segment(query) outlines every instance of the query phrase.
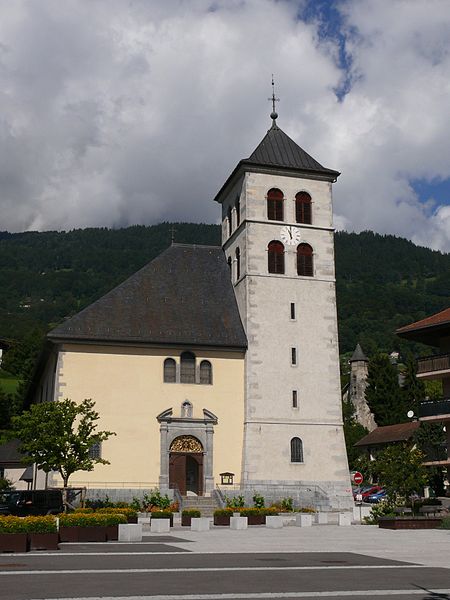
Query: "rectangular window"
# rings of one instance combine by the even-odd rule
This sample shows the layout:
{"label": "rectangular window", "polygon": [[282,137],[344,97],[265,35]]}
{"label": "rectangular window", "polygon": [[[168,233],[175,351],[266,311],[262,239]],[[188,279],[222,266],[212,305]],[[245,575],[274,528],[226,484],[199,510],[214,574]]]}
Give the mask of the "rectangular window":
{"label": "rectangular window", "polygon": [[296,318],[296,310],[295,303],[291,303],[290,306],[290,316],[291,320],[295,320]]}
{"label": "rectangular window", "polygon": [[293,365],[297,365],[297,349],[294,347],[292,347],[291,350],[291,364]]}
{"label": "rectangular window", "polygon": [[293,390],[292,393],[292,407],[294,408],[298,408],[298,401],[297,390]]}

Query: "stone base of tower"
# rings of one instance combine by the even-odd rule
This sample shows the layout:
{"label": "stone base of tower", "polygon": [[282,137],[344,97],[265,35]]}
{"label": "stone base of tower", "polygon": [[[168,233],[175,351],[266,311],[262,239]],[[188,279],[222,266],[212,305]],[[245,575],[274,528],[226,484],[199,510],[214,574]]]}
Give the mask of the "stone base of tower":
{"label": "stone base of tower", "polygon": [[266,506],[270,506],[271,503],[278,502],[284,498],[292,498],[295,507],[310,507],[322,511],[352,510],[354,506],[353,496],[348,481],[306,481],[298,482],[278,480],[252,480],[228,490],[223,487],[222,492],[229,498],[241,495],[244,496],[246,505],[252,506],[254,493],[264,496]]}

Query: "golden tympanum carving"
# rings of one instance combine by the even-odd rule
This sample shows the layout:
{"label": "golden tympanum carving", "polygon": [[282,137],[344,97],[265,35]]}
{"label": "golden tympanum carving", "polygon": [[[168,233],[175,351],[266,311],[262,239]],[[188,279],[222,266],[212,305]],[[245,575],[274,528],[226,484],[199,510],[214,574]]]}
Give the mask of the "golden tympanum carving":
{"label": "golden tympanum carving", "polygon": [[192,436],[187,435],[177,437],[171,444],[170,447],[170,452],[174,452],[195,453],[203,452],[203,447],[199,440]]}

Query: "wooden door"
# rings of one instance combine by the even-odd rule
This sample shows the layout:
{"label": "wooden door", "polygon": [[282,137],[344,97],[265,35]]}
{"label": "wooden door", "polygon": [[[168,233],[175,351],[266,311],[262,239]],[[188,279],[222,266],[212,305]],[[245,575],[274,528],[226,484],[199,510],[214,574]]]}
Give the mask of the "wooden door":
{"label": "wooden door", "polygon": [[182,453],[170,453],[169,462],[169,487],[177,487],[182,495],[186,495],[186,454]]}

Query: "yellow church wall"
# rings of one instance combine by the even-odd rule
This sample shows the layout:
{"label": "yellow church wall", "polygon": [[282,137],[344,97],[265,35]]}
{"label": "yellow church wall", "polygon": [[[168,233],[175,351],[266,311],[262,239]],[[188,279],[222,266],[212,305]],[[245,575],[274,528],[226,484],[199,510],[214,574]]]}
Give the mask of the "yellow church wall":
{"label": "yellow church wall", "polygon": [[87,485],[91,487],[133,487],[157,485],[160,473],[160,424],[155,417],[171,407],[175,418],[180,416],[182,403],[187,399],[193,406],[193,417],[203,419],[203,408],[217,415],[218,423],[214,428],[213,472],[216,483],[220,483],[219,473],[229,471],[236,474],[236,481],[240,480],[243,439],[244,405],[244,353],[190,348],[196,354],[197,364],[205,358],[212,363],[213,381],[211,385],[171,383],[163,383],[163,361],[170,356],[178,361],[182,350],[172,349],[116,347],[66,344],[60,348],[56,375],[55,400],[69,398],[77,402],[91,397],[100,416],[99,429],[113,431],[117,433],[102,444],[102,457],[110,461],[111,465],[96,465],[94,472],[76,472],[70,479],[70,485]]}

